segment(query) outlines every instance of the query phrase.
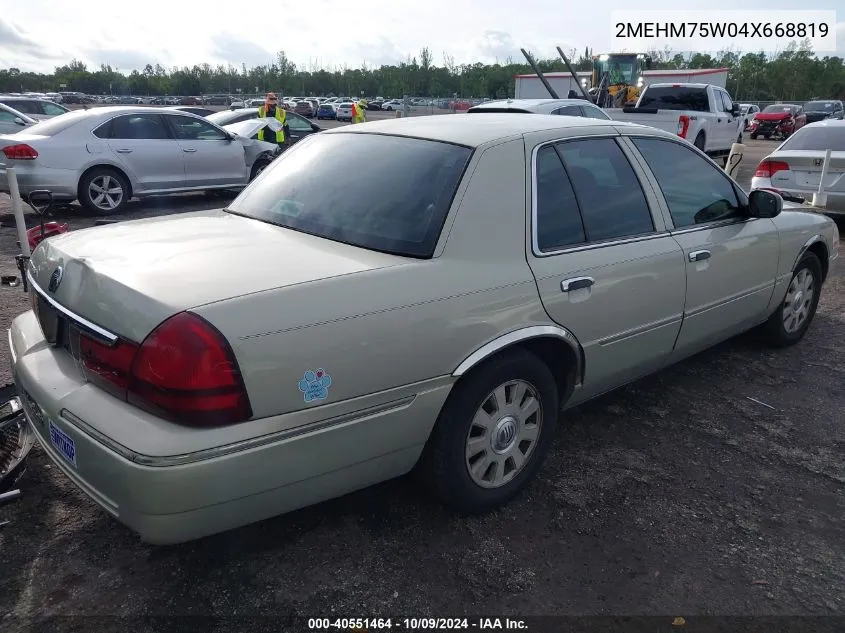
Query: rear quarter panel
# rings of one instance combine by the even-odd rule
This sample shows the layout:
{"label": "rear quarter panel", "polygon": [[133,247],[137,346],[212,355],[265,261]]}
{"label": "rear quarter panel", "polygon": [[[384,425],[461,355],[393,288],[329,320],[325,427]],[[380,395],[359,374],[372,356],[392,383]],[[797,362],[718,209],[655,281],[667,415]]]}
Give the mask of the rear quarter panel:
{"label": "rear quarter panel", "polygon": [[[524,325],[549,323],[538,297],[535,282],[525,260],[525,172],[523,143],[521,139],[477,151],[445,224],[434,259],[412,260],[395,266],[275,290],[203,306],[195,310],[219,328],[235,348],[256,417],[272,416],[346,401],[351,411],[376,404],[386,390],[405,387],[411,395],[421,382],[439,378],[451,382],[451,373],[473,351],[505,332]],[[326,400],[307,403],[298,385],[306,371],[323,369],[332,379]]]}

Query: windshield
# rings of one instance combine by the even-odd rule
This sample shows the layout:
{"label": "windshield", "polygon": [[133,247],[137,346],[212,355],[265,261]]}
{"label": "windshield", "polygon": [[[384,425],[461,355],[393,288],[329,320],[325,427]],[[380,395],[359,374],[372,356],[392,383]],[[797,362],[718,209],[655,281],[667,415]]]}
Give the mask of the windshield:
{"label": "windshield", "polygon": [[845,152],[845,126],[807,126],[790,136],[780,149],[793,151],[812,150],[823,152],[827,149],[837,152]]}
{"label": "windshield", "polygon": [[607,59],[597,59],[596,66],[599,76],[605,73],[609,74],[609,85],[624,83],[634,85],[638,78],[638,65],[636,55],[630,56],[611,56]]}
{"label": "windshield", "polygon": [[653,108],[671,110],[688,110],[704,112],[709,111],[709,102],[706,88],[675,87],[671,86],[661,87],[650,86],[645,89],[637,106],[641,108]]}
{"label": "windshield", "polygon": [[834,112],[834,102],[815,101],[813,102],[809,102],[804,105],[805,111],[810,112]]}
{"label": "windshield", "polygon": [[52,136],[64,130],[89,117],[90,110],[75,110],[39,122],[27,128],[26,133],[31,134],[45,136]]}
{"label": "windshield", "polygon": [[[441,142],[377,134],[347,133],[328,133],[309,137],[284,153],[251,185],[230,204],[228,211],[291,229],[364,248],[411,257],[428,258],[432,256],[449,208],[472,152],[470,148]],[[360,172],[361,156],[367,156],[366,173]]]}
{"label": "windshield", "polygon": [[763,111],[763,113],[792,113],[796,106],[788,105],[771,105],[766,107]]}

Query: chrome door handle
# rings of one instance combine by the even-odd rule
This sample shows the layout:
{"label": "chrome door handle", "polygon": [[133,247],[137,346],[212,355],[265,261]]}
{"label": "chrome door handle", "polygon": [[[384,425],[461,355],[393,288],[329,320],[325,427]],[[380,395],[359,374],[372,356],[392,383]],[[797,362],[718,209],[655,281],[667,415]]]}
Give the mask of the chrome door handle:
{"label": "chrome door handle", "polygon": [[576,278],[566,279],[561,282],[561,290],[564,292],[568,292],[579,289],[591,287],[594,283],[594,279],[590,277],[578,277]]}
{"label": "chrome door handle", "polygon": [[689,261],[692,262],[700,261],[708,259],[711,257],[711,252],[706,250],[699,251],[694,251],[689,253]]}
{"label": "chrome door handle", "polygon": [[117,149],[116,152],[119,153],[130,153],[134,150],[130,149],[127,149],[123,148],[121,149]]}
{"label": "chrome door handle", "polygon": [[197,151],[197,149],[193,148],[183,148],[184,153],[185,152],[192,153]]}

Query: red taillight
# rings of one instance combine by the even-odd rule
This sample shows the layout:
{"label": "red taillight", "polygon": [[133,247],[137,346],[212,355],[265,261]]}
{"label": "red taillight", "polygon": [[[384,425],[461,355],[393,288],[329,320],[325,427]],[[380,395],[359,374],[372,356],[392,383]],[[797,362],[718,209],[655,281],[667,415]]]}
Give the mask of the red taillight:
{"label": "red taillight", "polygon": [[10,160],[35,160],[38,156],[38,152],[30,146],[26,144],[17,144],[15,145],[7,146],[3,148],[3,152],[6,158]]}
{"label": "red taillight", "polygon": [[170,421],[193,426],[216,426],[243,422],[253,415],[236,359],[226,340],[213,326],[197,315],[184,312],[172,317],[160,325],[145,339],[132,360],[128,388],[128,402]]}
{"label": "red taillight", "polygon": [[783,161],[763,160],[759,165],[753,177],[759,177],[770,178],[779,171],[785,171],[790,169],[789,164]]}
{"label": "red taillight", "polygon": [[136,344],[120,340],[116,344],[111,345],[97,340],[80,331],[75,331],[71,338],[71,345],[80,361],[85,378],[91,383],[115,396],[125,400],[129,381],[130,367],[139,347]]}
{"label": "red taillight", "polygon": [[681,138],[685,138],[689,128],[690,121],[689,116],[685,115],[680,115],[678,123],[678,129],[677,133]]}

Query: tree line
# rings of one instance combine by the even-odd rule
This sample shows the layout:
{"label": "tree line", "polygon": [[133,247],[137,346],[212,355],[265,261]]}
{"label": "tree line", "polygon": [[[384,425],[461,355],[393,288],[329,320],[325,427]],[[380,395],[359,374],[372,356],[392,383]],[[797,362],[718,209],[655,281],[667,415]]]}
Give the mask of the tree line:
{"label": "tree line", "polygon": [[[302,68],[293,63],[283,50],[278,52],[273,63],[254,67],[204,64],[167,69],[157,63],[127,73],[106,64],[95,69],[76,59],[48,74],[28,72],[15,68],[0,69],[0,92],[26,92],[75,91],[93,95],[182,96],[217,94],[261,94],[269,90],[292,96],[379,96],[395,98],[403,96],[481,98],[505,98],[514,96],[514,75],[533,72],[526,61],[510,59],[498,64],[456,64],[453,57],[444,53],[441,63],[436,63],[430,49],[424,47],[420,53],[399,64],[376,67]],[[805,42],[793,43],[779,54],[723,52],[714,55],[699,53],[682,55],[664,51],[649,51],[655,69],[729,68],[727,87],[735,99],[745,101],[787,101],[817,98],[845,99],[845,61],[839,57],[817,57]],[[587,48],[583,52],[569,51],[575,70],[591,70],[593,51]],[[539,68],[545,72],[567,70],[561,59],[537,59]]]}

